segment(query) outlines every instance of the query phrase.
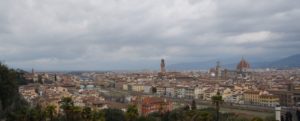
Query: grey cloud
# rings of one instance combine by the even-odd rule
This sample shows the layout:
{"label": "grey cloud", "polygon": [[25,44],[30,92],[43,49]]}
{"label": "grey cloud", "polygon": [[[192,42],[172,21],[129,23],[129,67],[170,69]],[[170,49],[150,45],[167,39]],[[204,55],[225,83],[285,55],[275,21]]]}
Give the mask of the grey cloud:
{"label": "grey cloud", "polygon": [[[299,40],[300,24],[296,24],[300,19],[300,2],[296,0],[237,0],[161,0],[146,0],[142,2],[138,0],[113,0],[109,1],[101,0],[25,0],[21,1],[13,0],[4,0],[0,2],[0,60],[6,60],[7,63],[15,67],[29,68],[33,67],[44,70],[51,69],[65,70],[80,69],[90,70],[101,69],[136,69],[155,68],[159,62],[160,58],[166,58],[170,63],[174,63],[188,61],[206,61],[211,59],[220,58],[244,56],[252,56],[257,58],[267,56],[271,58],[278,58],[282,56],[299,52],[300,45]],[[256,33],[262,32],[271,33],[273,37],[268,37],[254,38]]]}

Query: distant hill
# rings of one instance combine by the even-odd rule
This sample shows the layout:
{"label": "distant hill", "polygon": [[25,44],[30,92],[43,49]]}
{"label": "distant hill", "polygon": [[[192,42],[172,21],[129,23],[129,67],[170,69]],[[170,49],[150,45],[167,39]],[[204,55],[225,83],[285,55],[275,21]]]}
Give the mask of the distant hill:
{"label": "distant hill", "polygon": [[[251,68],[287,68],[300,67],[300,54],[296,54],[282,59],[266,62],[255,62],[251,63],[251,61],[249,62],[251,66]],[[216,62],[214,61],[206,61],[204,62],[185,62],[181,63],[173,64],[167,67],[169,71],[170,70],[191,70],[208,69],[216,66]],[[227,61],[229,62],[220,61],[223,63],[222,66],[222,67],[230,69],[235,69],[239,59],[235,59],[236,61],[236,63],[231,63],[234,61]]]}
{"label": "distant hill", "polygon": [[295,54],[297,55],[293,55],[279,60],[268,63],[262,63],[264,64],[259,66],[261,67],[268,67],[283,68],[287,68],[300,67],[300,54]]}
{"label": "distant hill", "polygon": [[216,65],[215,64],[214,62],[210,62],[206,61],[208,62],[190,62],[182,63],[172,64],[168,66],[167,67],[168,70],[173,71],[188,70],[193,70],[206,69],[210,68]]}

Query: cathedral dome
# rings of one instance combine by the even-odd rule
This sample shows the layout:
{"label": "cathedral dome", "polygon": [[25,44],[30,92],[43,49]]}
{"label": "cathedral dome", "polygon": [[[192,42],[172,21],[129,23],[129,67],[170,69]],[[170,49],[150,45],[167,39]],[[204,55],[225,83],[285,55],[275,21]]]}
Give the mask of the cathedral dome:
{"label": "cathedral dome", "polygon": [[250,65],[243,57],[237,66],[237,69],[240,70],[249,69],[250,67]]}

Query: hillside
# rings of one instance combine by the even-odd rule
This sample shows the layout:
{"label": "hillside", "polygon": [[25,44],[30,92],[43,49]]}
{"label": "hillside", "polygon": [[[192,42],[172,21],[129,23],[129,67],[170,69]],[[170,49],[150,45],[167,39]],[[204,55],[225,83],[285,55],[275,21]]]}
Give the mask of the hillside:
{"label": "hillside", "polygon": [[[300,54],[295,54],[297,55],[292,55],[288,57],[277,60],[273,60],[266,62],[260,62],[260,60],[257,60],[257,62],[248,62],[251,64],[251,68],[289,68],[300,67]],[[168,70],[191,70],[208,69],[213,67],[216,65],[215,61],[211,60],[213,61],[197,62],[186,62],[174,64],[168,66]],[[230,69],[235,69],[237,63],[239,59],[236,59],[237,61],[236,63],[231,63],[234,61],[220,61],[223,63],[222,66],[223,67]]]}

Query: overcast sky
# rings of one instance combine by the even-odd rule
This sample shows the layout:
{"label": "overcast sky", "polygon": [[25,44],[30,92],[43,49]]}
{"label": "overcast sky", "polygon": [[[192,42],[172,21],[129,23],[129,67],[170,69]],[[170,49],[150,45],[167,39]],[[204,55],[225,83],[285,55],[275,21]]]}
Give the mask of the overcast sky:
{"label": "overcast sky", "polygon": [[159,67],[159,62],[161,58],[165,58],[167,63],[192,62],[212,60],[219,58],[239,58],[243,56],[247,58],[256,58],[266,61],[280,58],[295,54],[300,52],[300,0],[0,0],[0,60],[13,67],[26,69],[35,68],[38,70],[92,70],[139,69],[155,69]]}

